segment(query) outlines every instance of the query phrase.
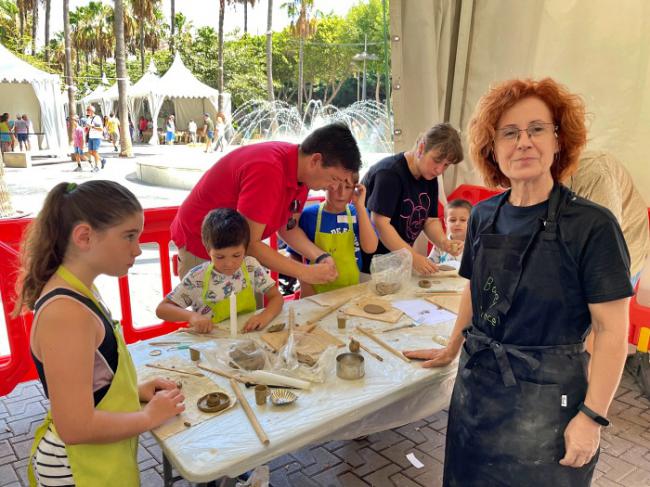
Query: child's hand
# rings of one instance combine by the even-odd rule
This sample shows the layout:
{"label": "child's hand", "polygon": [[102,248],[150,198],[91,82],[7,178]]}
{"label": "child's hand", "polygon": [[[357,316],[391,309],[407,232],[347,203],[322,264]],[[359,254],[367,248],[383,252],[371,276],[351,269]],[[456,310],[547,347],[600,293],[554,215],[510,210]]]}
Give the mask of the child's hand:
{"label": "child's hand", "polygon": [[179,414],[185,410],[184,397],[178,388],[171,390],[162,390],[155,393],[150,401],[145,407],[144,411],[149,420],[149,426],[151,430],[163,423],[168,419]]}
{"label": "child's hand", "polygon": [[200,333],[207,333],[211,332],[213,328],[213,324],[210,315],[202,315],[198,313],[193,313],[191,317],[188,322],[191,327],[196,331]]}
{"label": "child's hand", "polygon": [[464,241],[456,240],[448,240],[444,242],[444,246],[443,250],[448,253],[456,257],[462,254],[464,246]]}
{"label": "child's hand", "polygon": [[150,380],[146,381],[138,386],[139,397],[140,401],[145,402],[149,402],[153,397],[157,391],[164,390],[172,390],[178,387],[175,382],[162,378],[155,378]]}
{"label": "child's hand", "polygon": [[357,208],[365,208],[366,188],[364,185],[359,183],[355,185],[355,188],[352,194],[351,203]]}
{"label": "child's hand", "polygon": [[243,329],[244,332],[250,332],[263,329],[269,322],[263,317],[263,313],[260,313],[253,316],[247,320]]}

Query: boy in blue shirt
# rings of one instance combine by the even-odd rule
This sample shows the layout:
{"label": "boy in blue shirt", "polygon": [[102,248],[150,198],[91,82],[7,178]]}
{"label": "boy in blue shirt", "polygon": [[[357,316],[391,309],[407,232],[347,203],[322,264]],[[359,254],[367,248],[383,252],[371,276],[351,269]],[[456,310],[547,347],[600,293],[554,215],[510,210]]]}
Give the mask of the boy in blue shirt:
{"label": "boy in blue shirt", "polygon": [[[374,253],[378,244],[378,238],[370,220],[365,204],[366,189],[364,185],[358,183],[358,174],[355,174],[352,181],[346,181],[328,189],[326,193],[326,200],[322,203],[305,207],[300,217],[299,224],[306,236],[325,252],[319,259],[331,255],[336,263],[338,278],[329,284],[313,285],[300,282],[301,298],[315,294],[359,283],[361,264],[361,249],[367,253]],[[294,250],[288,249],[293,258],[302,258]]]}

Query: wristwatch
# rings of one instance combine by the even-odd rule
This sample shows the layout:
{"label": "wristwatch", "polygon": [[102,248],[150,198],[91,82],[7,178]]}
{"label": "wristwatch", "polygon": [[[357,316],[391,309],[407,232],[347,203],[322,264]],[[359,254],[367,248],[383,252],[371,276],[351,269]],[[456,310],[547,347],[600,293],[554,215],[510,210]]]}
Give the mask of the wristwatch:
{"label": "wristwatch", "polygon": [[582,402],[578,407],[579,410],[601,426],[610,426],[610,421],[605,418],[594,411],[588,407]]}
{"label": "wristwatch", "polygon": [[328,253],[324,253],[320,255],[314,260],[315,265],[321,262],[327,258],[332,256]]}

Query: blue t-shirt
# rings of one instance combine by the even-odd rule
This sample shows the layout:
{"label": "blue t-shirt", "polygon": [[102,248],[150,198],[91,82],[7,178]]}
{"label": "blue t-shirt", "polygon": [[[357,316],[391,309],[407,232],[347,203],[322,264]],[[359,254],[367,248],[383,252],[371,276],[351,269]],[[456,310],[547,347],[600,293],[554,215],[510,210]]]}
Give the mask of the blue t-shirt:
{"label": "blue t-shirt", "polygon": [[[336,214],[330,213],[323,209],[321,220],[321,226],[320,231],[324,233],[343,233],[348,231],[348,221],[346,211]],[[314,242],[319,204],[314,204],[304,208],[299,221],[299,225],[311,241]],[[359,228],[354,205],[348,204],[352,217],[354,237],[355,256],[360,270],[362,265],[359,241]],[[300,254],[287,246],[288,251],[295,256]]]}

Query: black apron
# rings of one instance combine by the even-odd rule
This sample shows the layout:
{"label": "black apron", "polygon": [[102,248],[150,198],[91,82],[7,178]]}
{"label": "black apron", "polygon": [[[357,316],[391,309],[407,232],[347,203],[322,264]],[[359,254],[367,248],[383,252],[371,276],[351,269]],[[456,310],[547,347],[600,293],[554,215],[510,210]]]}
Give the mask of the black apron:
{"label": "black apron", "polygon": [[478,241],[471,280],[473,315],[472,326],[464,332],[465,338],[449,411],[444,472],[444,486],[480,487],[501,486],[577,487],[590,485],[598,454],[586,465],[577,469],[558,464],[565,454],[564,431],[586,395],[588,358],[583,343],[590,325],[583,323],[581,327],[567,317],[575,315],[576,306],[588,306],[581,291],[578,267],[558,235],[558,222],[564,209],[576,197],[562,185],[554,185],[549,201],[547,217],[530,236],[520,237],[496,234],[496,219],[510,192],[504,193]]}

